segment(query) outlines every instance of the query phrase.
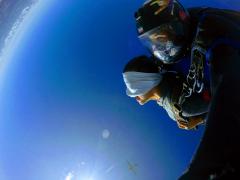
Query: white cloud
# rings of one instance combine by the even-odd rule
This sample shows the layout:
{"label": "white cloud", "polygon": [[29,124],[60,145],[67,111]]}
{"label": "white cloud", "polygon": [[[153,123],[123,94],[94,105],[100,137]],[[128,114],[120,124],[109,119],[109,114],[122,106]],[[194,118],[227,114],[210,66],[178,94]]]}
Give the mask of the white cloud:
{"label": "white cloud", "polygon": [[15,36],[16,33],[17,35],[17,30],[18,32],[20,26],[29,13],[34,4],[31,4],[31,5],[24,8],[18,18],[15,22],[11,28],[11,29],[8,33],[8,34],[5,39],[4,42],[4,44],[1,50],[1,57],[5,51],[7,47],[8,49],[8,46]]}

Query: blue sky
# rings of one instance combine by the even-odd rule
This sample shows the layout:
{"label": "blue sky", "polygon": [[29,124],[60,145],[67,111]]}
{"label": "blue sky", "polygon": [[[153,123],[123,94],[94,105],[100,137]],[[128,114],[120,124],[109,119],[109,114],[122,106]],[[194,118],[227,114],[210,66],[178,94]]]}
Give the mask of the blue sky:
{"label": "blue sky", "polygon": [[[13,180],[53,180],[64,179],[72,174],[72,179],[83,180],[147,180],[169,180],[176,179],[186,167],[190,160],[203,132],[203,128],[197,131],[185,131],[178,129],[175,123],[167,117],[166,113],[154,103],[149,103],[144,106],[139,106],[136,102],[125,95],[125,89],[122,79],[122,68],[129,59],[135,56],[146,52],[137,39],[134,23],[133,13],[144,1],[106,1],[100,0],[95,2],[70,0],[65,2],[53,1],[42,5],[41,9],[30,22],[25,24],[24,33],[9,56],[2,79],[0,110],[1,117],[0,130],[0,179]],[[181,1],[186,6],[207,5],[239,9],[240,5],[236,0],[231,2],[232,7],[227,2],[223,3],[211,0],[207,4],[203,0],[195,2]],[[132,174],[128,169],[127,161],[137,164],[137,175]],[[103,130],[108,130],[110,134],[105,140],[102,135]]]}

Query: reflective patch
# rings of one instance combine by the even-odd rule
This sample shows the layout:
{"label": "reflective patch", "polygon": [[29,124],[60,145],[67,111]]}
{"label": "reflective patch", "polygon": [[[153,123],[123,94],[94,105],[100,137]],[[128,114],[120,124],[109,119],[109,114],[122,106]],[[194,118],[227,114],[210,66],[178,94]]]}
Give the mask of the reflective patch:
{"label": "reflective patch", "polygon": [[139,34],[143,33],[144,29],[141,27],[138,28],[138,32]]}
{"label": "reflective patch", "polygon": [[188,17],[186,13],[182,10],[179,11],[179,16],[182,21],[185,21]]}
{"label": "reflective patch", "polygon": [[203,96],[204,101],[209,102],[210,102],[211,98],[211,96],[208,90],[204,90],[206,91],[203,91],[202,98]]}
{"label": "reflective patch", "polygon": [[158,5],[156,6],[158,6],[158,9],[153,13],[156,15],[158,15],[163,9],[167,8],[170,2],[170,0],[156,0],[152,2],[151,2],[150,6]]}

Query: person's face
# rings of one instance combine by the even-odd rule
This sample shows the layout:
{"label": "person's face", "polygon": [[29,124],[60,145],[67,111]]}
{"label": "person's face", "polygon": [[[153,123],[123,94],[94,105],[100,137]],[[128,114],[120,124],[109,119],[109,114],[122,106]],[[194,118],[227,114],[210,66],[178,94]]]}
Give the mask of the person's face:
{"label": "person's face", "polygon": [[183,53],[184,47],[186,43],[186,40],[184,32],[184,27],[182,23],[177,21],[172,21],[174,22],[167,23],[155,28],[150,30],[139,36],[139,38],[143,44],[145,46],[153,53],[155,57],[156,57],[163,62],[163,63],[168,64],[174,63],[179,60],[179,56]]}
{"label": "person's face", "polygon": [[176,35],[173,30],[169,27],[168,31],[161,31],[151,34],[149,37],[152,43],[152,50],[154,55],[159,58],[166,61],[167,63],[167,59],[171,57],[175,57],[179,52],[179,48],[181,47],[176,46],[175,42],[176,38]]}
{"label": "person's face", "polygon": [[135,98],[137,102],[141,105],[143,105],[149,101],[152,100],[158,101],[160,98],[160,96],[157,90],[157,88],[154,88],[145,94],[140,96],[136,96]]}

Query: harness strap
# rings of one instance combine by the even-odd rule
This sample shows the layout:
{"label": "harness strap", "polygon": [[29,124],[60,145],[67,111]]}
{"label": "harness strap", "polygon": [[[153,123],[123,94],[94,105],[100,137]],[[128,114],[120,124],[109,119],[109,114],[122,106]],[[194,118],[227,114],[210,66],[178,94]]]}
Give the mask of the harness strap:
{"label": "harness strap", "polygon": [[192,49],[191,58],[191,63],[189,71],[186,79],[183,83],[182,91],[178,101],[179,102],[174,104],[175,113],[177,113],[177,116],[181,117],[186,120],[188,118],[183,117],[182,112],[182,106],[186,99],[187,98],[191,96],[194,92],[199,93],[201,93],[204,87],[204,81],[203,83],[204,77],[204,67],[206,50],[198,46],[194,46]]}
{"label": "harness strap", "polygon": [[191,96],[193,92],[200,93],[201,93],[204,87],[204,81],[203,83],[204,77],[204,65],[205,63],[210,64],[211,54],[212,56],[212,50],[216,47],[221,44],[225,44],[235,48],[239,48],[240,50],[240,42],[236,41],[226,38],[220,38],[215,41],[214,41],[210,47],[206,50],[199,46],[194,46],[192,50],[191,59],[192,59],[189,71],[186,79],[184,83],[183,84],[183,88],[177,104],[174,104],[174,107],[179,116],[182,116],[182,106],[186,99],[187,98]]}

